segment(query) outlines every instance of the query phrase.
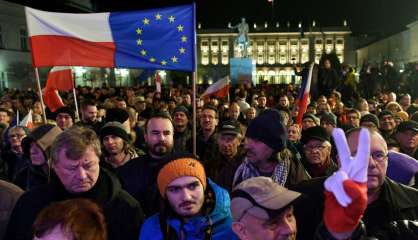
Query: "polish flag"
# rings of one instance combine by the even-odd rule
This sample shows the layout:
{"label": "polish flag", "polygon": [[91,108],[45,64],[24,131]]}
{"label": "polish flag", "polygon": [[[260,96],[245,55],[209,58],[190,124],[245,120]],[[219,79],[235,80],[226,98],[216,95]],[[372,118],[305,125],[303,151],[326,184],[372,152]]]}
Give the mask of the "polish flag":
{"label": "polish flag", "polygon": [[49,71],[46,87],[48,89],[53,89],[61,91],[65,91],[72,90],[74,87],[73,80],[73,76],[71,67],[65,66],[55,66]]}
{"label": "polish flag", "polygon": [[19,126],[23,126],[29,128],[27,129],[31,129],[33,128],[32,111],[31,109],[29,112],[22,120],[19,124]]}
{"label": "polish flag", "polygon": [[313,61],[310,65],[308,76],[305,82],[303,82],[301,87],[299,91],[298,97],[296,101],[296,103],[299,107],[297,116],[296,123],[300,125],[302,124],[302,118],[307,109],[308,101],[309,103],[310,92],[310,88],[312,80],[313,69],[315,64]]}
{"label": "polish flag", "polygon": [[205,92],[201,95],[201,98],[208,98],[212,96],[214,96],[218,98],[223,98],[228,95],[230,86],[230,81],[229,76],[225,76],[225,77],[217,81],[208,87]]}
{"label": "polish flag", "polygon": [[65,106],[62,100],[58,93],[58,91],[54,89],[49,89],[45,88],[44,90],[43,88],[43,99],[46,106],[53,112],[54,112],[61,107]]}

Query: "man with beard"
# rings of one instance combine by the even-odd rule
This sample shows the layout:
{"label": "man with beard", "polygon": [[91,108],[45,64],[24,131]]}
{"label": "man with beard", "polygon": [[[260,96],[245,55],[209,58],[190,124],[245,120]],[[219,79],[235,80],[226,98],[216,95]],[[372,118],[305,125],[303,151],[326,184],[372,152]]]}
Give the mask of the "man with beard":
{"label": "man with beard", "polygon": [[102,125],[102,123],[97,120],[98,111],[96,102],[92,99],[86,98],[88,99],[84,99],[81,103],[81,121],[77,122],[76,125],[82,127],[87,127],[94,130],[99,135],[99,131]]}
{"label": "man with beard", "polygon": [[167,162],[159,171],[157,179],[159,192],[163,201],[163,210],[147,219],[141,231],[139,240],[192,239],[234,240],[237,239],[231,229],[231,214],[229,210],[230,200],[228,193],[206,177],[205,171],[203,166],[196,158],[196,156],[189,154],[176,154],[167,158]]}
{"label": "man with beard", "polygon": [[175,132],[174,133],[174,152],[191,152],[192,150],[192,134],[191,129],[189,123],[189,113],[188,109],[184,106],[180,105],[175,108],[172,114],[173,118],[173,123]]}
{"label": "man with beard", "polygon": [[140,202],[143,207],[146,217],[160,211],[158,202],[159,198],[158,188],[156,183],[158,171],[165,163],[165,157],[173,151],[173,141],[174,127],[170,116],[164,112],[158,112],[152,116],[145,124],[145,139],[147,150],[146,154],[128,162],[123,167],[125,172],[131,176],[128,182],[123,183],[123,187],[136,199]]}

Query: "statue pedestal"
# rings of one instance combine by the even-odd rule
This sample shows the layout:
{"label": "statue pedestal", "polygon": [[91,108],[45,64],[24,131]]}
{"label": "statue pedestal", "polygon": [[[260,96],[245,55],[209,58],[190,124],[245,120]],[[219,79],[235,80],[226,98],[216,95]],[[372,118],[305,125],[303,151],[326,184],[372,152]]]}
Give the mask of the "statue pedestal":
{"label": "statue pedestal", "polygon": [[246,57],[248,58],[231,58],[230,61],[230,77],[232,85],[239,84],[243,83],[241,84],[253,83],[253,85],[256,85],[256,63],[254,59]]}

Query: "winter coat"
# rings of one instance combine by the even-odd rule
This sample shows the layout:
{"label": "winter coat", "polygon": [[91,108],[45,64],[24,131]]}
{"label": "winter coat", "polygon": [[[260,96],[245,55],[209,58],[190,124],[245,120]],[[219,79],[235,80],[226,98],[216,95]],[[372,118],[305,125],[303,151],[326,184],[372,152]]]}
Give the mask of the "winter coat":
{"label": "winter coat", "polygon": [[160,221],[166,221],[167,225],[168,226],[175,230],[177,239],[180,239],[179,235],[181,230],[184,231],[185,240],[205,240],[205,232],[208,228],[211,222],[212,234],[210,239],[217,240],[225,240],[223,239],[233,240],[238,239],[231,229],[232,219],[230,209],[230,199],[227,192],[208,179],[208,186],[213,190],[216,200],[214,208],[207,216],[200,215],[190,219],[185,223],[182,224],[182,222],[178,217],[170,216],[165,219],[158,213],[147,219],[144,224],[139,239],[142,240],[163,240],[163,234],[161,229]]}
{"label": "winter coat", "polygon": [[4,234],[11,214],[16,202],[23,193],[21,189],[14,185],[8,182],[1,180],[0,181],[0,240],[3,239]]}
{"label": "winter coat", "polygon": [[137,239],[139,231],[144,219],[143,212],[138,202],[122,189],[118,180],[106,170],[100,168],[100,173],[97,181],[93,188],[86,192],[81,194],[73,194],[68,192],[55,174],[51,174],[51,183],[37,187],[24,193],[17,203],[12,213],[6,235],[6,239],[11,240],[28,240],[32,239],[32,226],[38,213],[52,202],[61,201],[76,198],[85,198],[93,201],[102,207],[106,222],[109,240],[124,239]]}
{"label": "winter coat", "polygon": [[[29,165],[18,172],[12,182],[21,188],[26,191],[38,186],[45,184],[47,184],[49,179],[49,174],[41,168],[43,167],[41,166],[37,166],[30,164]],[[52,170],[48,170],[46,171],[50,171]]]}

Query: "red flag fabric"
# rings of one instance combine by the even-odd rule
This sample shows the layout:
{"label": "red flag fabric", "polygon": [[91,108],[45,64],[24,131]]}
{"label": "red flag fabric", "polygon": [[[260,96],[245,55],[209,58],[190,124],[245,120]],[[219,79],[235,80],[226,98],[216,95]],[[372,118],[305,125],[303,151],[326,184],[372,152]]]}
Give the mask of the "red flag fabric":
{"label": "red flag fabric", "polygon": [[218,97],[219,98],[223,98],[228,95],[230,86],[229,82],[230,84],[229,76],[227,76],[223,78],[214,83],[206,89],[206,90],[201,96],[201,98],[208,98],[212,96]]}
{"label": "red flag fabric", "polygon": [[71,67],[65,66],[56,66],[51,69],[48,75],[48,81],[47,79],[46,89],[53,89],[61,91],[65,91],[72,90],[73,88],[73,76]]}
{"label": "red flag fabric", "polygon": [[299,108],[298,109],[298,113],[296,121],[298,125],[302,125],[302,118],[304,113],[306,112],[309,99],[310,95],[310,89],[312,78],[313,68],[315,63],[313,62],[312,62],[309,69],[309,73],[306,82],[302,83],[302,85],[300,89],[298,98],[296,102]]}
{"label": "red flag fabric", "polygon": [[54,89],[49,89],[45,88],[43,91],[43,99],[46,106],[53,112],[54,112],[59,108],[64,106],[64,104],[58,93],[58,91]]}

